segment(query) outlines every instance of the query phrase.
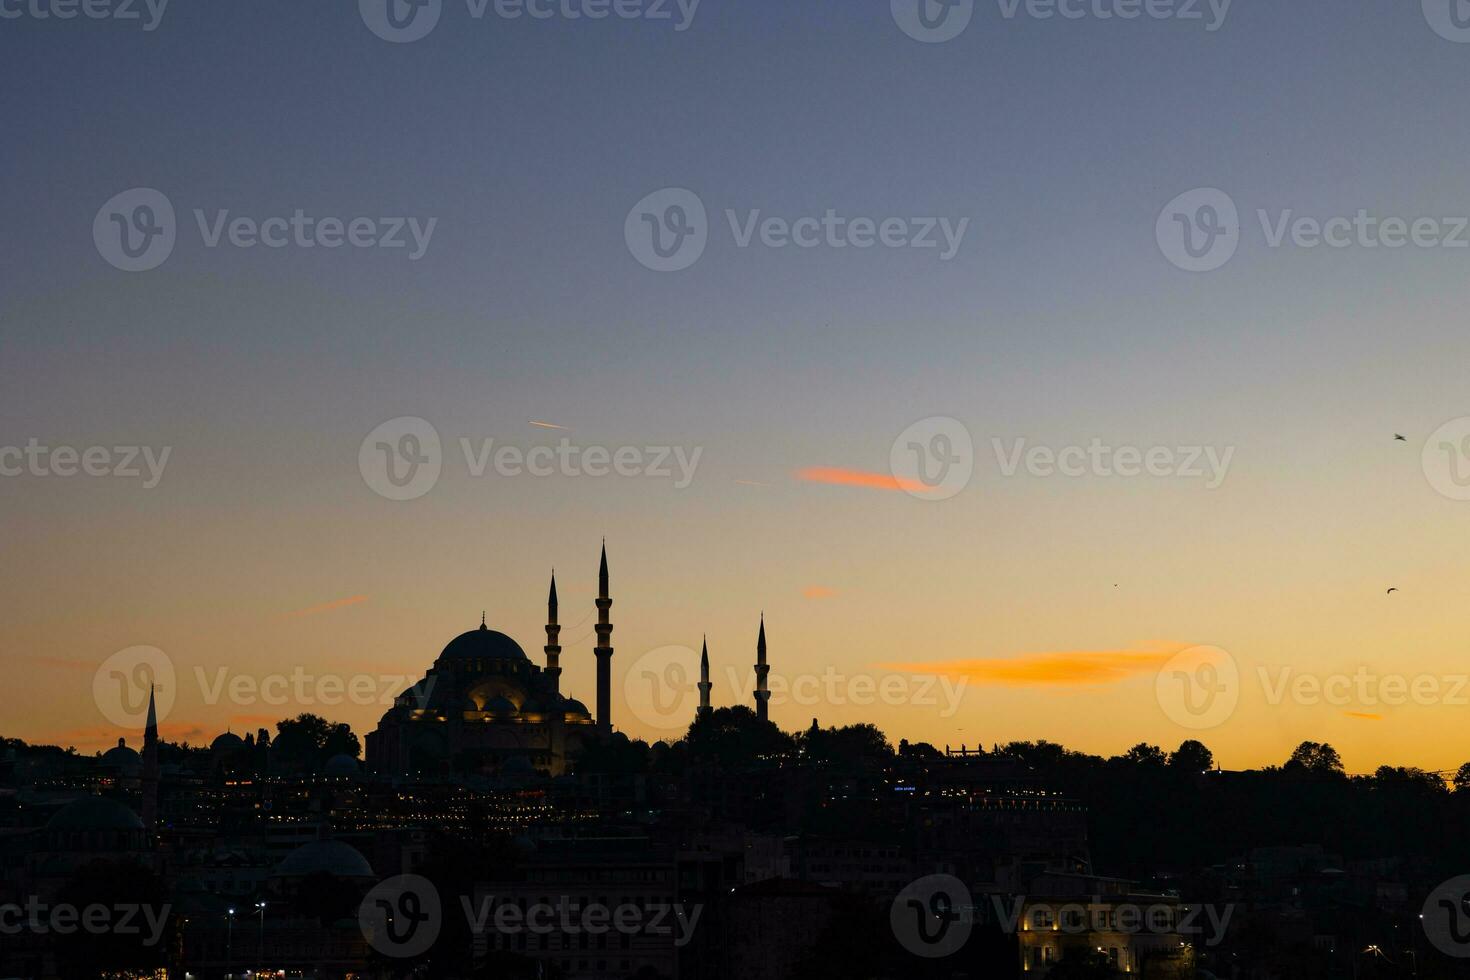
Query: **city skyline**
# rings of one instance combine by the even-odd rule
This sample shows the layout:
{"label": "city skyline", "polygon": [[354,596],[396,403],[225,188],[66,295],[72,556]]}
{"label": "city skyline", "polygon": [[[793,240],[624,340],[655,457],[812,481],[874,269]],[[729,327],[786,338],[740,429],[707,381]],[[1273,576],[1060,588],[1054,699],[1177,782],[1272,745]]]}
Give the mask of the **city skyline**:
{"label": "city skyline", "polygon": [[[593,607],[584,551],[607,534],[622,566],[614,693],[639,655],[710,638],[716,703],[736,702],[762,608],[771,629],[774,678],[935,674],[967,682],[957,715],[911,705],[770,704],[784,729],[871,719],[895,738],[969,744],[1044,738],[1103,755],[1200,736],[1233,768],[1279,763],[1304,738],[1333,743],[1354,772],[1389,765],[1458,766],[1437,734],[1456,719],[1468,645],[1456,613],[1470,580],[1459,538],[1470,425],[1457,369],[1470,352],[1458,311],[1463,275],[1455,216],[1470,213],[1455,167],[1470,141],[1441,111],[1470,51],[1436,8],[1196,4],[1200,17],[1043,16],[1035,4],[981,4],[954,38],[919,37],[892,5],[665,4],[669,18],[538,18],[448,2],[426,36],[390,39],[363,12],[269,1],[244,11],[140,7],[142,20],[40,17],[26,4],[0,31],[0,66],[16,148],[3,207],[0,505],[7,515],[4,654],[23,678],[0,695],[11,736],[96,748],[114,739],[89,694],[96,665],[131,645],[157,646],[189,673],[410,673],[486,610],[492,623],[534,651],[545,577],[555,565],[578,618]],[[1241,669],[1240,702],[1228,721],[1199,733],[1169,719],[1154,690],[1167,654],[1201,645],[1227,650]],[[363,477],[363,442],[403,418],[423,419],[441,438],[441,473],[422,497],[390,500]],[[937,500],[894,457],[953,429],[970,438],[969,479]],[[296,712],[205,704],[194,683],[163,727],[202,738]],[[638,450],[638,476],[588,476],[582,451]],[[591,692],[591,641],[566,628],[566,682]],[[27,448],[107,449],[106,477],[48,453],[32,471]],[[1168,453],[1167,475],[1119,475],[1118,451]],[[1293,693],[1302,676],[1353,685],[1338,704]],[[1429,703],[1386,704],[1381,687],[1435,683]],[[547,477],[528,471],[564,442],[580,454]],[[130,79],[127,99],[99,94],[97,77]],[[365,732],[377,706],[333,713]],[[519,451],[517,475],[498,471],[494,450]],[[631,736],[666,733],[625,712]],[[130,260],[117,232],[147,244]]]}

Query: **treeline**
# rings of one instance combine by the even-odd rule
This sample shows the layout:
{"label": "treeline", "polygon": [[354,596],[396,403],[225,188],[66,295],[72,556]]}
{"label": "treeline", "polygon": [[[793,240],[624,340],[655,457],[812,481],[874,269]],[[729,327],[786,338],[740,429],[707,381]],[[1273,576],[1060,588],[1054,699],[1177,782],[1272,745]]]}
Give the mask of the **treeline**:
{"label": "treeline", "polygon": [[[1383,767],[1370,775],[1347,775],[1338,752],[1327,743],[1304,741],[1279,765],[1241,772],[1219,770],[1208,746],[1189,739],[1171,751],[1144,742],[1112,758],[1078,752],[1048,741],[994,745],[985,757],[1012,760],[1030,767],[1046,786],[1086,805],[1094,863],[1111,874],[1146,880],[1160,873],[1189,873],[1243,859],[1255,847],[1318,845],[1344,860],[1398,859],[1406,869],[1423,868],[1427,874],[1470,871],[1470,836],[1462,831],[1470,822],[1470,763],[1449,778],[1412,767]],[[661,773],[679,777],[694,763],[727,767],[805,765],[872,774],[901,763],[941,759],[945,753],[926,743],[891,743],[878,728],[866,724],[786,733],[742,706],[718,709],[696,720],[679,741],[650,743],[618,740],[591,745],[576,763],[580,771]]]}

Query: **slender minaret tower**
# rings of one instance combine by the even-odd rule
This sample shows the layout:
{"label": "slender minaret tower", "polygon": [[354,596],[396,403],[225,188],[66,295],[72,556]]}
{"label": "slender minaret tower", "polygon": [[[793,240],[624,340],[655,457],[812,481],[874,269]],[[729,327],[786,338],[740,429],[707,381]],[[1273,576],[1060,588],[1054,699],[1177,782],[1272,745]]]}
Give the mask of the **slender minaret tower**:
{"label": "slender minaret tower", "polygon": [[559,664],[559,657],[561,650],[559,643],[558,604],[555,576],[553,569],[548,600],[547,641],[544,651],[547,658],[546,672],[551,686],[551,691],[555,694],[559,694],[559,682],[561,671]]}
{"label": "slender minaret tower", "polygon": [[762,612],[757,648],[758,657],[755,668],[756,678],[756,689],[754,693],[756,704],[756,712],[758,719],[764,721],[768,720],[768,703],[770,696],[768,688],[768,675],[770,670],[767,659],[766,639]]}
{"label": "slender minaret tower", "polygon": [[599,617],[596,627],[597,643],[594,653],[596,657],[596,724],[600,732],[608,735],[611,731],[611,658],[614,651],[609,642],[613,627],[608,617],[612,601],[609,595],[609,577],[604,538],[601,556],[599,575],[599,596],[596,601]]}
{"label": "slender minaret tower", "polygon": [[700,701],[698,711],[698,717],[708,716],[712,710],[710,697],[712,686],[710,679],[710,670],[706,637],[704,641],[701,657],[700,670],[700,680],[697,685],[699,692]]}
{"label": "slender minaret tower", "polygon": [[156,708],[153,686],[150,685],[149,701],[143,741],[141,790],[142,790],[141,815],[145,828],[151,832],[155,829],[157,818],[159,775],[158,742],[158,728]]}
{"label": "slender minaret tower", "polygon": [[547,698],[546,717],[550,747],[550,771],[553,776],[564,775],[566,758],[565,711],[562,704],[559,689],[561,670],[559,663],[561,648],[559,644],[558,603],[554,570],[553,568],[548,599],[547,643],[544,649],[547,659],[546,673],[551,695]]}

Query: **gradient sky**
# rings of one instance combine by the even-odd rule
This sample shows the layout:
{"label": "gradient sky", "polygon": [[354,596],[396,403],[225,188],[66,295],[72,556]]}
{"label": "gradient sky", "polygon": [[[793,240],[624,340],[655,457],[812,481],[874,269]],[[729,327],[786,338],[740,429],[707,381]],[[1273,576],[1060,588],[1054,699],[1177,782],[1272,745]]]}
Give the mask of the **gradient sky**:
{"label": "gradient sky", "polygon": [[[245,674],[419,672],[482,612],[539,660],[547,573],[559,569],[566,691],[592,701],[592,637],[574,626],[591,606],[600,536],[612,561],[617,724],[632,735],[661,736],[624,703],[622,677],[645,652],[710,638],[718,702],[733,698],[723,667],[749,665],[762,608],[778,674],[884,674],[877,664],[921,664],[973,675],[955,718],[923,705],[775,704],[783,727],[875,721],[893,737],[953,744],[1047,738],[1100,754],[1199,736],[1228,768],[1280,762],[1302,738],[1332,741],[1354,772],[1389,763],[1452,768],[1470,757],[1452,738],[1470,707],[1264,704],[1256,668],[1455,677],[1470,671],[1470,506],[1435,493],[1420,465],[1420,446],[1444,421],[1468,414],[1467,249],[1268,249],[1255,209],[1315,215],[1470,216],[1470,134],[1456,110],[1470,49],[1435,36],[1417,5],[1236,1],[1222,30],[1172,21],[1010,20],[982,1],[966,34],[941,45],[909,40],[880,0],[704,0],[687,32],[664,23],[473,20],[458,0],[423,41],[390,45],[369,32],[350,1],[170,5],[156,31],[113,21],[0,19],[0,444],[172,446],[164,480],[1,478],[0,648],[12,680],[0,690],[4,734],[92,749],[119,736],[91,700],[92,672],[111,653],[141,643],[164,649],[187,679],[196,666]],[[203,248],[190,211],[439,218],[430,251],[415,263],[397,251]],[[970,218],[963,249],[948,263],[931,251],[736,248],[725,211]],[[702,447],[694,484],[631,478],[470,478],[454,444],[461,437],[529,447],[567,437],[581,445]],[[990,439],[1063,447],[1098,437],[1113,444],[1236,447],[1227,480],[1002,477]],[[1212,731],[1183,730],[1159,706],[1149,656],[1090,684],[1075,664],[1196,644],[1228,649],[1247,675],[1235,715]],[[930,415],[962,420],[976,445],[974,480],[951,500],[797,479],[807,466],[884,473],[898,433]],[[1196,276],[1170,266],[1153,237],[1165,202],[1194,187],[1224,188],[1241,207],[1245,240],[1228,266]],[[131,275],[105,263],[92,242],[92,218],[113,194],[141,185],[167,193],[182,219],[178,247],[160,269]],[[448,445],[444,476],[426,497],[395,503],[370,491],[358,469],[358,445],[379,424],[402,415],[430,419]],[[624,246],[623,221],[639,198],[666,186],[698,192],[713,223],[708,251],[686,272],[648,272]],[[197,741],[311,709],[369,731],[380,708],[210,704],[186,681],[165,730]],[[1040,664],[1018,680],[991,661]]]}

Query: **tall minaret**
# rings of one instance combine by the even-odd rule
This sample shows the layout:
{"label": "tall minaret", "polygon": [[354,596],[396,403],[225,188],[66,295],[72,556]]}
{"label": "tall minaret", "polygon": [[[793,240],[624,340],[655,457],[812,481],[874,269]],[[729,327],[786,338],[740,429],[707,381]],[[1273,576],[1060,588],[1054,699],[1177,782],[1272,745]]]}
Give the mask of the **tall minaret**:
{"label": "tall minaret", "polygon": [[141,815],[144,825],[150,832],[154,830],[157,822],[157,813],[159,778],[158,739],[158,724],[153,686],[150,685],[149,701],[143,741],[141,788],[142,792]]}
{"label": "tall minaret", "polygon": [[700,680],[697,685],[699,692],[700,702],[697,717],[702,717],[710,714],[712,710],[710,697],[712,686],[710,679],[710,670],[706,637],[704,641],[701,657],[700,670]]}
{"label": "tall minaret", "polygon": [[610,661],[614,651],[609,642],[613,627],[608,617],[612,601],[609,595],[609,577],[604,538],[602,549],[599,576],[599,596],[596,601],[599,617],[596,627],[597,643],[594,653],[596,657],[596,725],[603,734],[608,734],[612,731],[611,718],[611,686]]}
{"label": "tall minaret", "polygon": [[561,647],[559,643],[558,602],[555,577],[553,569],[548,600],[548,616],[546,628],[547,642],[544,649],[547,659],[546,671],[553,694],[559,694],[559,680],[561,673],[559,658]]}
{"label": "tall minaret", "polygon": [[767,660],[766,639],[762,612],[757,648],[758,656],[755,668],[756,678],[756,689],[754,693],[756,704],[756,712],[758,719],[763,721],[768,720],[768,703],[770,696],[767,678],[770,670]]}

